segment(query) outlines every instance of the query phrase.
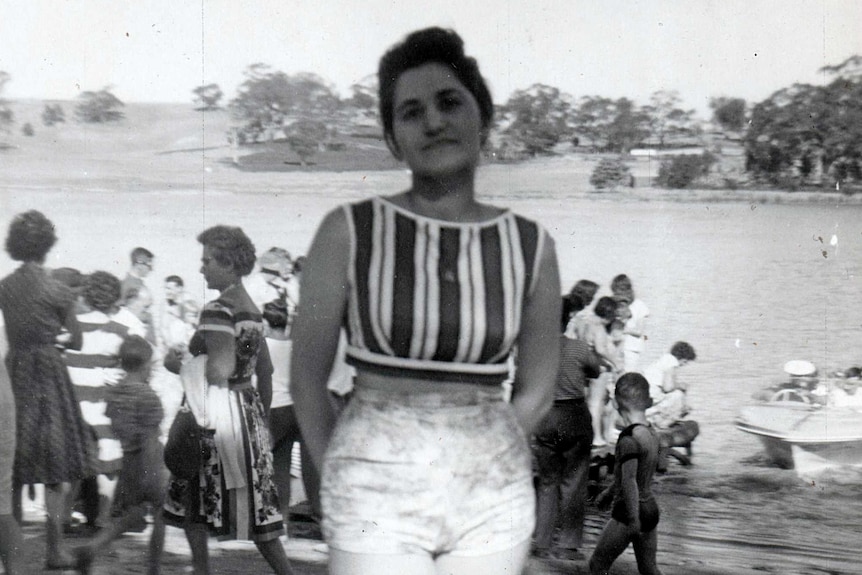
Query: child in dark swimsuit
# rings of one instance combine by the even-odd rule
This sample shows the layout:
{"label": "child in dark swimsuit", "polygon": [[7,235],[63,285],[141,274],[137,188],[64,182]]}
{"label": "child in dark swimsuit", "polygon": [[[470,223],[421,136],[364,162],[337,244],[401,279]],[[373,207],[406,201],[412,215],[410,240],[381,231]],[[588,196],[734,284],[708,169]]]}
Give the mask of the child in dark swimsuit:
{"label": "child in dark swimsuit", "polygon": [[615,560],[629,545],[633,544],[639,572],[644,575],[661,573],[656,562],[657,538],[655,529],[659,520],[659,509],[650,488],[657,463],[660,444],[659,437],[646,420],[645,411],[651,404],[648,381],[638,373],[626,373],[617,380],[614,398],[620,417],[626,426],[617,439],[613,483],[598,496],[597,501],[600,508],[605,508],[612,497],[612,516],[601,535],[589,563],[591,575],[606,574]]}

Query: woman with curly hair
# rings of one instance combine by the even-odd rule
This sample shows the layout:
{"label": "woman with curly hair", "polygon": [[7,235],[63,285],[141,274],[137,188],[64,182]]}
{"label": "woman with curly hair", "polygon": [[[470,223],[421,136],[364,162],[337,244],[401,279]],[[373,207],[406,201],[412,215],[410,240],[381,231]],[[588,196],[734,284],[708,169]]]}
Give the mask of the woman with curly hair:
{"label": "woman with curly hair", "polygon": [[0,308],[4,315],[9,347],[6,362],[15,399],[17,440],[13,482],[18,494],[23,484],[42,484],[46,485],[47,537],[46,567],[56,569],[71,566],[73,558],[64,547],[62,537],[62,517],[71,482],[81,478],[84,470],[85,452],[84,424],[63,357],[56,344],[58,335],[64,327],[70,334],[65,347],[79,349],[82,341],[80,328],[75,315],[75,296],[73,291],[49,275],[43,266],[47,254],[57,239],[52,222],[41,212],[32,210],[15,216],[11,222],[5,246],[12,259],[24,263],[0,282]]}
{"label": "woman with curly hair", "polygon": [[[192,480],[171,477],[165,504],[165,523],[184,529],[191,548],[195,575],[209,575],[207,532],[223,539],[251,539],[275,572],[280,574],[293,573],[279,539],[284,530],[274,478],[268,421],[273,369],[265,339],[262,316],[240,281],[252,271],[255,261],[255,246],[240,228],[219,225],[206,230],[197,237],[203,248],[201,272],[208,288],[219,291],[219,297],[205,305],[201,313],[198,327],[188,346],[192,356],[206,355],[205,372],[208,400],[208,419],[215,432],[207,430],[201,439],[203,452],[209,454]],[[165,361],[168,368],[177,371],[177,353],[170,353]],[[219,406],[225,409],[217,414],[212,409]],[[256,374],[257,388],[251,381]]]}

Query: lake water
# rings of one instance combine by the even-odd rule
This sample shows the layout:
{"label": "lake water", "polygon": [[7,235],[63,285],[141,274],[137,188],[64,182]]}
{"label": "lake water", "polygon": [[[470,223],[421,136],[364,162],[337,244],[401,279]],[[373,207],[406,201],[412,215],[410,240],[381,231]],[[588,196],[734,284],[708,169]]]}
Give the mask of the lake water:
{"label": "lake water", "polygon": [[[754,391],[781,378],[783,364],[790,359],[809,359],[824,372],[862,364],[862,205],[643,202],[571,190],[564,175],[494,166],[483,170],[480,186],[482,196],[540,221],[555,238],[564,290],[583,277],[607,286],[614,274],[627,273],[651,311],[644,366],[667,350],[675,340],[687,340],[696,348],[699,359],[679,374],[688,382],[694,417],[701,423],[692,469],[675,467],[657,482],[661,505],[668,510],[660,525],[660,561],[712,565],[718,556],[728,572],[849,573],[862,571],[862,554],[854,548],[862,523],[862,477],[856,471],[838,472],[809,483],[768,464],[756,439],[734,429],[733,419]],[[195,235],[210,225],[225,223],[244,227],[260,250],[279,244],[297,255],[305,252],[321,215],[341,203],[377,193],[395,193],[409,183],[404,171],[363,174],[255,174],[204,183],[206,191],[166,189],[125,193],[95,191],[80,183],[58,191],[0,182],[0,226],[4,234],[12,214],[31,208],[42,210],[56,223],[60,241],[50,255],[49,267],[72,266],[86,272],[101,269],[124,275],[130,249],[142,244],[157,254],[152,286],[160,293],[160,279],[170,274],[181,274],[201,300],[205,297],[198,272],[200,252]],[[0,274],[5,275],[16,266],[4,253],[0,258]],[[591,517],[589,531],[594,536],[604,518]]]}

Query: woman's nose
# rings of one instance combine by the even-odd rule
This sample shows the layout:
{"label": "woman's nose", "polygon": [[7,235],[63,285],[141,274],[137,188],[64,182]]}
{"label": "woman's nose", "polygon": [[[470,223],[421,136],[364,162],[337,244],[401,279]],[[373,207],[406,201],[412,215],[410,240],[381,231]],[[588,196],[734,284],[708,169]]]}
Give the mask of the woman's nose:
{"label": "woman's nose", "polygon": [[445,125],[445,119],[442,113],[434,107],[430,107],[426,112],[424,116],[424,122],[426,131],[430,133],[434,133],[440,130]]}

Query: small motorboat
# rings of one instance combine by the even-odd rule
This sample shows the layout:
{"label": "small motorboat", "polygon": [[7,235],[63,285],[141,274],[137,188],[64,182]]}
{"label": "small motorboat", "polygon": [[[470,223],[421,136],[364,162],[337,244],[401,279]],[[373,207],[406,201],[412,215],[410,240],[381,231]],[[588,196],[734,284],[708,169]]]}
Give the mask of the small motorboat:
{"label": "small motorboat", "polygon": [[814,477],[824,470],[839,467],[862,467],[862,405],[832,405],[825,390],[837,387],[844,389],[841,376],[823,379],[813,390],[810,385],[794,386],[781,385],[756,395],[761,401],[742,408],[736,420],[737,429],[757,436],[761,441],[770,459],[783,468],[795,469],[800,477],[806,478]]}

